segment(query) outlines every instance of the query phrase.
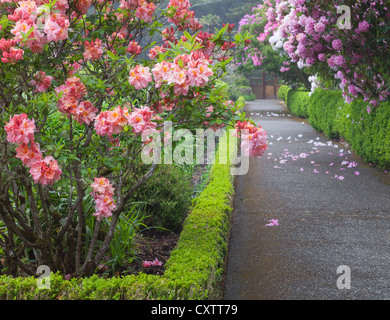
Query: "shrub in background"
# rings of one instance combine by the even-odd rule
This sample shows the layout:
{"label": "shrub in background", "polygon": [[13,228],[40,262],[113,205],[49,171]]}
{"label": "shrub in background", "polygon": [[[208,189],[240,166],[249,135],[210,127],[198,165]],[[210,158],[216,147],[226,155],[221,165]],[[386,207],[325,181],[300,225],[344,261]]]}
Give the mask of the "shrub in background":
{"label": "shrub in background", "polygon": [[160,227],[173,231],[178,231],[190,207],[191,203],[192,188],[191,183],[191,176],[190,172],[186,171],[175,165],[161,165],[158,172],[147,180],[136,192],[133,197],[133,201],[144,203],[145,224],[149,226]]}
{"label": "shrub in background", "polygon": [[309,91],[293,90],[287,90],[286,93],[286,104],[289,110],[291,111],[298,116],[304,118],[308,117],[309,113],[308,114],[309,96]]}
{"label": "shrub in background", "polygon": [[308,116],[309,121],[313,127],[317,130],[324,132],[328,137],[338,139],[340,135],[336,127],[336,121],[338,111],[342,109],[344,105],[344,100],[342,99],[341,92],[337,91],[323,90],[316,90],[309,99],[307,104],[308,108],[306,117]]}
{"label": "shrub in background", "polygon": [[288,91],[290,90],[290,87],[286,85],[281,85],[277,93],[277,97],[282,100],[285,101],[286,101]]}
{"label": "shrub in background", "polygon": [[354,151],[366,161],[373,163],[382,168],[390,169],[390,102],[382,102],[376,108],[369,109],[369,103],[357,98],[349,104],[345,103],[341,91],[336,91],[321,89],[317,88],[310,97],[308,92],[288,89],[287,98],[287,107],[296,115],[307,118],[312,126],[319,132],[324,132],[329,138],[344,138],[351,146]]}

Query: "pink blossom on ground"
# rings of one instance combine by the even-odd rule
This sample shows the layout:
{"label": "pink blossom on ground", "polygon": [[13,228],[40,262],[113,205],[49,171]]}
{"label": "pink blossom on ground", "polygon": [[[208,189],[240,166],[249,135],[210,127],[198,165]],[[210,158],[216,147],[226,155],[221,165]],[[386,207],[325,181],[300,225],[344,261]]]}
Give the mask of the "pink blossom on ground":
{"label": "pink blossom on ground", "polygon": [[146,261],[148,260],[143,261],[143,267],[159,266],[162,266],[162,262],[160,262],[157,258],[153,261]]}
{"label": "pink blossom on ground", "polygon": [[278,219],[272,219],[268,221],[269,223],[265,225],[268,226],[275,226],[279,225]]}

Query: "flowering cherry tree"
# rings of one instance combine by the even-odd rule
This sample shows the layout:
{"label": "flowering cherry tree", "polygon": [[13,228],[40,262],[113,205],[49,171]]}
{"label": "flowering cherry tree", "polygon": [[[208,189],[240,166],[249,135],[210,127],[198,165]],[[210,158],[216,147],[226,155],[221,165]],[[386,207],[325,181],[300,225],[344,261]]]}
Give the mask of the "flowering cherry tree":
{"label": "flowering cherry tree", "polygon": [[[388,1],[350,0],[342,1],[267,0],[254,8],[252,13],[245,16],[240,23],[240,27],[243,33],[249,30],[256,38],[258,46],[251,45],[245,48],[246,56],[240,63],[244,65],[261,65],[268,69],[270,65],[270,59],[276,57],[266,49],[269,43],[277,54],[279,71],[287,76],[292,73],[299,76],[300,80],[309,88],[308,79],[313,89],[319,86],[341,89],[346,102],[350,102],[356,98],[364,99],[368,105],[367,110],[390,97],[389,84],[389,61],[386,57],[389,50],[389,26],[390,10]],[[296,66],[307,74],[309,78],[303,82],[302,72],[297,72]]]}
{"label": "flowering cherry tree", "polygon": [[273,32],[269,41],[276,50],[286,52],[292,61],[296,62],[300,68],[304,68],[312,75],[318,75],[317,81],[337,86],[342,89],[346,102],[350,102],[356,98],[362,98],[370,104],[375,106],[380,101],[388,100],[390,96],[389,87],[389,61],[386,57],[389,50],[389,26],[390,10],[388,1],[370,1],[366,0],[356,1],[315,1],[293,0],[286,1],[272,0],[273,5],[267,12],[267,24],[263,33]]}
{"label": "flowering cherry tree", "polygon": [[247,33],[252,34],[251,43],[244,47],[244,49],[237,54],[236,61],[238,67],[237,70],[245,73],[254,70],[259,70],[270,73],[275,73],[288,85],[292,87],[298,87],[303,85],[309,88],[310,84],[304,70],[299,69],[296,63],[292,61],[286,52],[282,51],[275,51],[272,47],[269,41],[278,25],[277,23],[273,23],[270,15],[273,11],[274,3],[269,1],[265,1],[252,8],[251,13],[245,15],[239,23],[239,32],[243,34]]}
{"label": "flowering cherry tree", "polygon": [[[139,160],[142,149],[148,142],[141,139],[142,133],[151,129],[166,136],[162,129],[164,121],[172,122],[175,128],[219,127],[243,119],[234,103],[227,101],[222,88],[215,86],[216,80],[222,76],[235,51],[243,47],[247,39],[239,35],[233,38],[231,25],[227,25],[213,34],[203,32],[188,0],[170,0],[167,7],[162,7],[159,1],[123,0],[116,2],[105,0],[0,0],[0,43],[0,155],[0,219],[5,228],[0,227],[0,244],[4,252],[8,273],[16,275],[19,269],[30,275],[35,273],[27,260],[35,260],[38,265],[48,265],[51,269],[75,276],[91,275],[109,247],[120,214],[125,211],[132,193],[156,171],[157,164],[146,165]],[[259,132],[251,126],[255,139],[250,144],[252,155],[262,155],[265,147],[265,132]],[[94,222],[90,237],[86,237],[87,229],[86,221],[92,215]],[[103,222],[108,226],[103,234],[100,227]]]}

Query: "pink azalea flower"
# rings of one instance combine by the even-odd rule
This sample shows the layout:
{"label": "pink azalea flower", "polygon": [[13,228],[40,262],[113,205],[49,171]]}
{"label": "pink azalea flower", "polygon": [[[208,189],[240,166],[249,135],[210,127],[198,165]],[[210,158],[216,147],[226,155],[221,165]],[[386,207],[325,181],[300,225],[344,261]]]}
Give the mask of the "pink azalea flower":
{"label": "pink azalea flower", "polygon": [[153,264],[152,263],[151,261],[143,261],[143,267],[149,267]]}
{"label": "pink azalea flower", "polygon": [[137,18],[145,21],[146,22],[150,22],[152,21],[154,10],[155,12],[156,6],[152,3],[153,2],[149,3],[144,0],[139,0],[139,6],[136,11],[136,16]]}
{"label": "pink azalea flower", "polygon": [[37,161],[32,164],[30,168],[30,173],[33,178],[35,183],[39,183],[43,185],[52,184],[56,181],[60,179],[60,174],[61,176],[62,171],[59,167],[57,161],[53,159],[54,158],[50,156],[46,156],[43,160]]}
{"label": "pink azalea flower", "polygon": [[94,197],[95,203],[95,213],[92,214],[97,217],[97,220],[99,220],[103,217],[108,217],[112,216],[112,211],[116,209],[116,206],[113,199],[114,191],[113,187],[107,178],[101,177],[99,178],[95,178],[93,183],[91,185],[93,192],[90,194]]}
{"label": "pink azalea flower", "polygon": [[129,77],[129,81],[130,85],[134,86],[136,90],[142,89],[147,87],[148,83],[152,81],[152,78],[149,67],[145,67],[138,65],[135,68],[130,70]]}
{"label": "pink azalea flower", "polygon": [[23,113],[24,114],[18,114],[13,116],[12,119],[10,116],[10,121],[6,124],[4,128],[7,133],[7,141],[11,143],[23,144],[28,144],[29,142],[34,140],[34,134],[35,128],[34,120],[28,119],[27,114]]}
{"label": "pink azalea flower", "polygon": [[161,262],[156,258],[152,263],[153,266],[162,266],[162,262]]}
{"label": "pink azalea flower", "polygon": [[108,179],[104,177],[99,177],[101,178],[95,178],[94,181],[91,185],[92,188],[94,192],[101,194],[113,195],[114,193],[114,189]]}
{"label": "pink azalea flower", "polygon": [[36,88],[35,92],[43,92],[47,90],[50,86],[53,78],[52,76],[46,76],[46,73],[43,71],[39,71],[35,76],[33,80],[30,83],[30,84],[35,86]]}
{"label": "pink azalea flower", "polygon": [[40,150],[39,145],[33,142],[32,142],[30,147],[26,144],[22,144],[17,148],[16,149],[16,157],[21,160],[22,160],[23,164],[29,168],[36,162],[42,160],[42,154]]}
{"label": "pink azalea flower", "polygon": [[89,43],[87,40],[84,42],[85,50],[83,53],[84,58],[87,60],[94,60],[98,59],[102,56],[103,52],[102,40],[98,39],[94,39],[96,40],[91,40]]}

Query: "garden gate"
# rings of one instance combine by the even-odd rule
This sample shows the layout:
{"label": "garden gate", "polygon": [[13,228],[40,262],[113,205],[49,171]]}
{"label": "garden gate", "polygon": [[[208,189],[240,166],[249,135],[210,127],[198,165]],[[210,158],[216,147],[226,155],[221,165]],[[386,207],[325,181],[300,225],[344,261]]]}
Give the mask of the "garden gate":
{"label": "garden gate", "polygon": [[276,74],[270,73],[260,73],[260,77],[250,77],[250,83],[253,91],[257,99],[277,99],[277,93],[281,85],[281,79],[278,78]]}

